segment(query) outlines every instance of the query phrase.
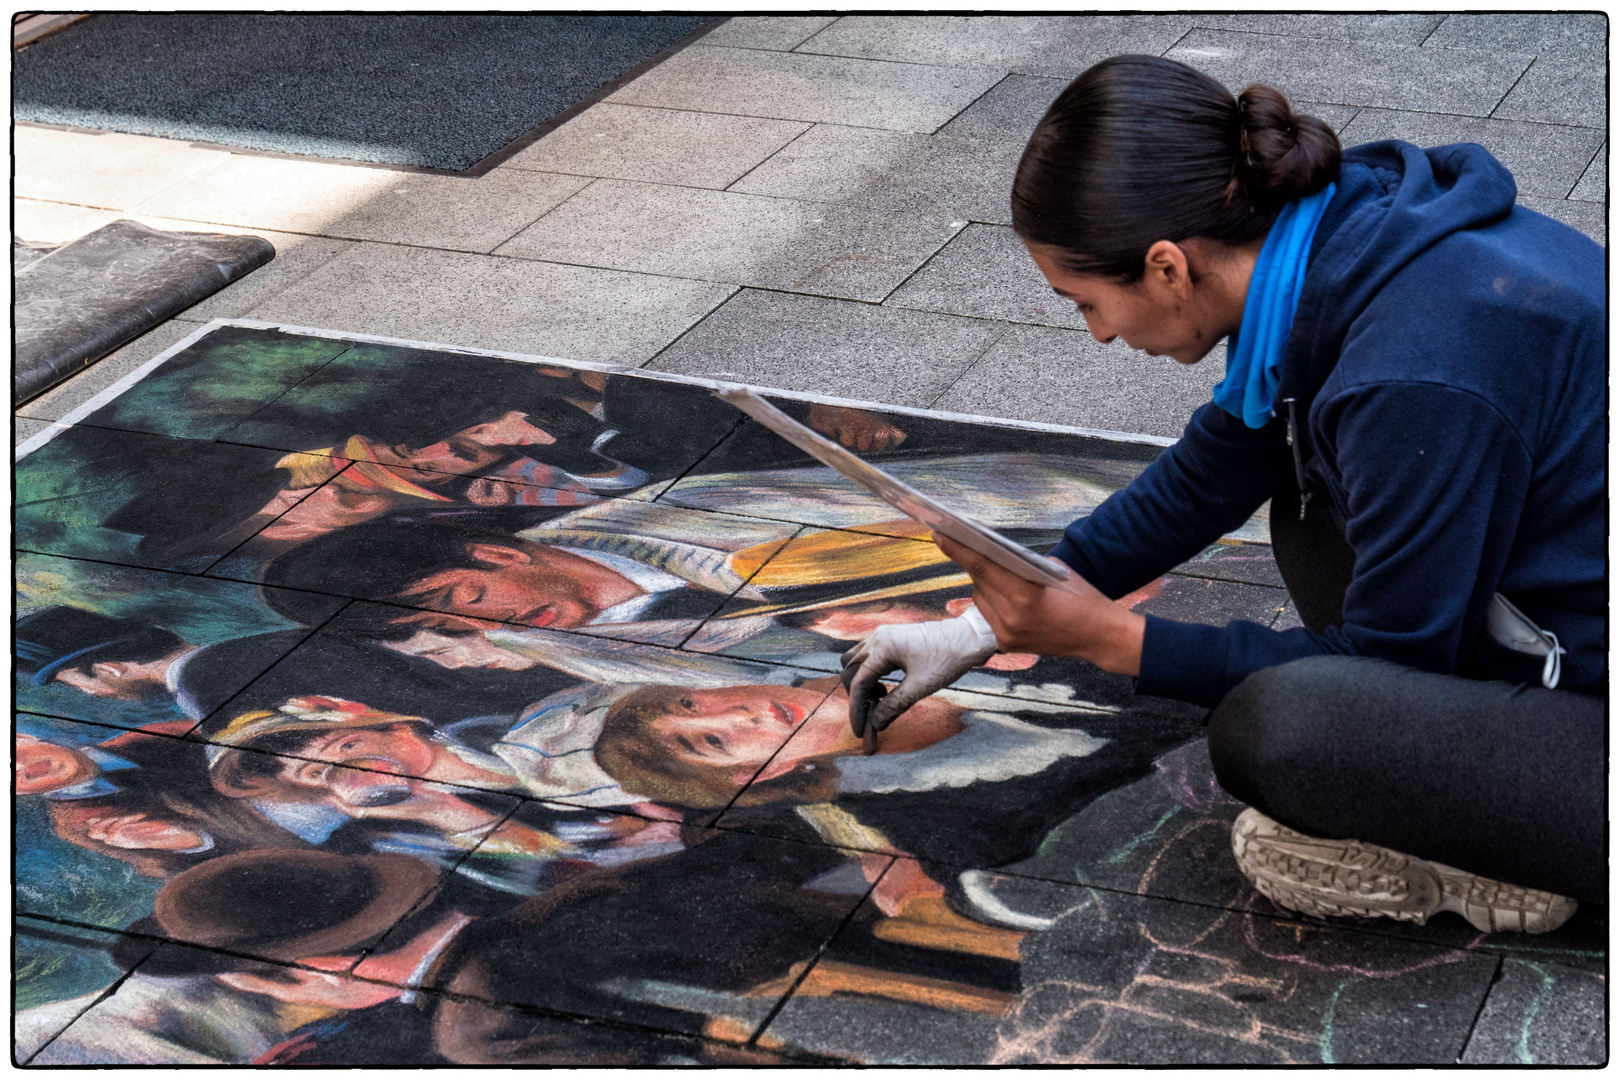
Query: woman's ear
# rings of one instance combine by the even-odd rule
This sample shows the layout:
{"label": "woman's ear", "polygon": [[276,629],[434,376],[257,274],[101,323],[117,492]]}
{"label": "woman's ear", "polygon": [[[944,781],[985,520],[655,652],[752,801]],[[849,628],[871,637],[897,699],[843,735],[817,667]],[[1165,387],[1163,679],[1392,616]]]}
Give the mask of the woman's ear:
{"label": "woman's ear", "polygon": [[1166,288],[1183,302],[1191,298],[1192,276],[1186,251],[1182,246],[1167,240],[1155,241],[1146,254],[1144,280],[1157,287]]}

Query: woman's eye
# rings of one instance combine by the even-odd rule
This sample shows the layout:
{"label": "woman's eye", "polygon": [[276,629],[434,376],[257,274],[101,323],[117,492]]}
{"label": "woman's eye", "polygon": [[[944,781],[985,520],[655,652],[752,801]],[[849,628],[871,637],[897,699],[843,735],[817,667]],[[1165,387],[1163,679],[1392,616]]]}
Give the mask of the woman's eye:
{"label": "woman's eye", "polygon": [[695,704],[691,698],[681,698],[679,701],[679,705],[684,709],[691,710],[695,710]]}
{"label": "woman's eye", "polygon": [[719,736],[711,733],[705,737],[705,742],[711,746],[718,750],[723,750],[724,746],[723,742]]}

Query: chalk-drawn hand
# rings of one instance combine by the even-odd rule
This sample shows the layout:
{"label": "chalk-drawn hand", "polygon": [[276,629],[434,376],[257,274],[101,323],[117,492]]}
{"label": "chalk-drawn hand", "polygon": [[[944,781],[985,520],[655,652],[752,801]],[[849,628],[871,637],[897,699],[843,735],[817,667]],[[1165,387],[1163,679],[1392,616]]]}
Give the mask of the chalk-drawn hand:
{"label": "chalk-drawn hand", "polygon": [[876,414],[856,409],[823,405],[814,405],[807,416],[808,425],[822,434],[834,439],[848,449],[862,451],[881,451],[899,446],[907,437],[905,433]]}
{"label": "chalk-drawn hand", "polygon": [[[997,649],[996,637],[980,614],[971,607],[957,618],[929,622],[880,626],[840,658],[844,666],[840,677],[849,691],[851,728],[858,737],[867,738],[868,753],[875,751],[875,735],[919,700],[949,685],[972,668],[985,662]],[[886,692],[879,679],[897,670],[904,670],[905,677],[898,687]]]}
{"label": "chalk-drawn hand", "polygon": [[1139,674],[1145,618],[1112,601],[1071,570],[1069,580],[1073,591],[1034,584],[1005,570],[959,544],[936,534],[935,544],[974,579],[974,602],[1005,650],[1086,659],[1109,671],[1135,676]]}

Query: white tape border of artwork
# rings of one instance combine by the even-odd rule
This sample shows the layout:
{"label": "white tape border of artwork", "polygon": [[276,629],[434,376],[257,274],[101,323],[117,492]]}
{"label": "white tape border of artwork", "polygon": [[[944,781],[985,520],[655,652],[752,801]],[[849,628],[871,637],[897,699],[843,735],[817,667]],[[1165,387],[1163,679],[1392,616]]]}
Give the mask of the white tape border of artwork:
{"label": "white tape border of artwork", "polygon": [[262,320],[214,318],[42,430],[17,445],[13,461],[17,461],[127,391],[174,355],[221,327],[273,330],[292,334],[361,343],[395,346],[606,372],[715,389],[727,389],[742,386],[790,400],[1016,429],[1082,436],[1109,441],[1167,447],[1177,440],[1160,436],[975,415],[830,396],[650,370],[628,365],[600,363],[331,330]]}

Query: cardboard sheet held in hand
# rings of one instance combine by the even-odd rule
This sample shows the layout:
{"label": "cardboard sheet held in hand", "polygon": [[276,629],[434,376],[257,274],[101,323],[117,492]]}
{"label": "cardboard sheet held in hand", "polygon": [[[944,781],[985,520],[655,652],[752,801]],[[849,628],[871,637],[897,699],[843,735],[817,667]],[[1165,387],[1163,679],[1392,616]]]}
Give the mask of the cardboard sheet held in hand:
{"label": "cardboard sheet held in hand", "polygon": [[912,519],[957,542],[1021,578],[1039,585],[1071,591],[1066,567],[1058,561],[1036,553],[977,522],[957,514],[856,456],[845,448],[799,423],[751,390],[742,387],[716,392],[716,395]]}

